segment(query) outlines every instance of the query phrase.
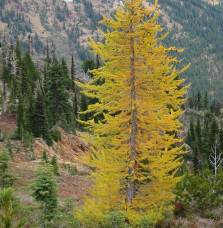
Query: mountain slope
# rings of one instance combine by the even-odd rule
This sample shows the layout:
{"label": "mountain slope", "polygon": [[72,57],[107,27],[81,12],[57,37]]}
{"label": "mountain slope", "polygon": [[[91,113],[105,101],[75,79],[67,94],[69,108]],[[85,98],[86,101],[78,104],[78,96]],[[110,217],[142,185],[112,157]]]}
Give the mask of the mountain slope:
{"label": "mountain slope", "polygon": [[[0,30],[7,26],[11,32],[14,40],[21,39],[23,48],[27,50],[28,34],[31,34],[32,40],[32,51],[43,56],[47,41],[48,39],[49,47],[52,53],[56,51],[59,56],[65,56],[69,61],[71,54],[74,54],[77,62],[84,61],[87,57],[91,57],[88,52],[87,41],[88,37],[92,36],[96,39],[101,39],[96,31],[97,27],[104,29],[98,22],[105,15],[109,16],[114,10],[114,8],[120,5],[120,1],[102,0],[75,0],[71,2],[66,2],[59,0],[51,0],[47,1],[43,0],[24,0],[20,1],[16,0],[2,0],[0,3]],[[165,27],[164,31],[170,31],[170,35],[165,39],[164,43],[169,46],[175,46],[179,48],[184,48],[184,53],[179,55],[183,60],[182,65],[185,65],[191,61],[191,67],[185,74],[187,81],[192,83],[192,87],[203,92],[206,90],[213,96],[221,100],[223,96],[222,88],[223,84],[223,77],[221,73],[223,69],[223,44],[222,40],[223,34],[223,0],[159,0],[160,8],[162,11],[160,18],[160,22]],[[153,4],[155,0],[148,0],[149,5]]]}
{"label": "mountain slope", "polygon": [[172,0],[174,1],[160,0],[161,7],[173,23],[172,24],[170,35],[165,41],[168,45],[174,45],[180,48],[184,48],[184,52],[179,56],[184,58],[184,63],[191,62],[191,67],[186,73],[188,80],[194,84],[192,86],[203,91],[205,90],[210,91],[218,98],[222,98],[223,94],[221,89],[223,85],[223,78],[221,73],[223,69],[223,56],[222,52],[223,48],[223,44],[222,40],[223,34],[223,21],[222,12],[223,8],[222,5],[211,5],[206,2],[196,0],[182,1]]}

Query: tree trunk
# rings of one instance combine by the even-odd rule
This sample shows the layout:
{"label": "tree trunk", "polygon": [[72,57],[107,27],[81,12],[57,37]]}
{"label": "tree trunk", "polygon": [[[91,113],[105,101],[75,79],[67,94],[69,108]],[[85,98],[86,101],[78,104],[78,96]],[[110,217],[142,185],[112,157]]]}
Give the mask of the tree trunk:
{"label": "tree trunk", "polygon": [[[134,43],[134,39],[132,36],[130,44],[131,46],[131,67],[130,65],[131,71],[131,99],[132,117],[131,136],[131,150],[130,159],[129,163],[131,164],[135,159],[136,155],[136,136],[137,130],[136,121],[136,117],[137,109],[135,103],[136,99],[135,82],[135,58]],[[133,162],[133,166],[129,168],[128,172],[129,174],[128,184],[127,191],[127,203],[132,204],[133,196],[134,198],[135,188],[135,181],[131,179],[133,178],[134,163]],[[130,31],[131,35],[133,32],[133,28],[132,21],[131,19],[130,26]],[[132,1],[131,3],[133,4],[133,0]],[[132,9],[132,13],[133,15],[133,11]]]}

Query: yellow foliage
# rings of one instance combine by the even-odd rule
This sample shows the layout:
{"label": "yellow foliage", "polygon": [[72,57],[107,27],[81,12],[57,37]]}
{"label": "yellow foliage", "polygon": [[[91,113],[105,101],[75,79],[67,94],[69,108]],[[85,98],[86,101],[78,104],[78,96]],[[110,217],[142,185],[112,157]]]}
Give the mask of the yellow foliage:
{"label": "yellow foliage", "polygon": [[[172,206],[165,207],[167,206],[162,205],[162,207],[156,207],[149,209],[151,210],[143,211],[138,211],[132,210],[128,208],[125,212],[125,215],[127,219],[131,225],[131,227],[142,227],[140,225],[145,218],[150,220],[154,224],[155,224],[162,220],[164,217],[163,215],[171,210],[172,210]],[[143,227],[145,227],[144,225]],[[149,225],[148,227],[150,227]]]}
{"label": "yellow foliage", "polygon": [[102,223],[105,215],[105,211],[102,210],[100,202],[96,201],[93,200],[87,197],[86,197],[85,201],[85,205],[83,206],[82,210],[79,210],[76,216],[76,218],[80,221],[81,221],[84,226],[84,227],[89,228],[87,227],[91,228],[96,227],[94,228],[100,227],[100,226]]}
{"label": "yellow foliage", "polygon": [[[101,213],[117,208],[124,211],[126,216],[132,220],[138,220],[149,214],[156,220],[162,217],[162,213],[166,210],[166,203],[173,198],[172,189],[180,178],[174,175],[182,163],[182,140],[175,137],[175,133],[180,131],[182,125],[177,118],[182,114],[181,106],[185,101],[184,97],[187,87],[182,87],[183,79],[179,79],[178,75],[186,70],[189,66],[177,71],[175,65],[180,62],[177,58],[171,57],[170,53],[183,50],[178,50],[174,47],[167,48],[162,45],[160,41],[165,38],[167,34],[159,38],[158,34],[162,29],[156,20],[159,14],[156,10],[157,1],[152,9],[146,9],[143,5],[144,0],[127,0],[122,8],[116,10],[115,20],[106,18],[102,21],[108,28],[107,33],[100,31],[105,38],[105,44],[91,40],[89,44],[95,54],[99,55],[104,63],[103,67],[93,70],[94,78],[86,85],[77,82],[84,90],[85,95],[98,98],[100,102],[88,106],[87,112],[92,112],[96,115],[103,114],[104,119],[98,122],[91,120],[85,122],[89,130],[94,133],[85,137],[93,144],[93,152],[83,161],[95,169],[92,173],[94,186],[91,192],[93,199],[87,198],[84,206],[84,214],[102,217]],[[99,86],[95,83],[102,78],[105,83]],[[93,207],[98,208],[93,212]]]}

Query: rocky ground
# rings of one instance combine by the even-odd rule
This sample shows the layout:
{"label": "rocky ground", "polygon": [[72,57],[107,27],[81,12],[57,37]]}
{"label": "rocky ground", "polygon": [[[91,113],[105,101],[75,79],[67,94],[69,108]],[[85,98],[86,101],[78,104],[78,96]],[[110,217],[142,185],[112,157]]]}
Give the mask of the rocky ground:
{"label": "rocky ground", "polygon": [[[53,147],[49,147],[41,138],[36,138],[33,147],[33,151],[29,148],[24,146],[22,142],[18,140],[10,140],[12,146],[13,156],[13,162],[10,163],[11,167],[11,171],[19,176],[19,180],[15,183],[16,187],[21,187],[26,186],[31,179],[35,178],[35,174],[34,172],[37,168],[42,156],[43,151],[45,150],[47,154],[48,159],[51,160],[52,156],[56,155],[59,167],[60,176],[57,177],[57,180],[59,189],[60,201],[63,201],[67,198],[72,198],[76,205],[79,205],[84,196],[91,185],[91,181],[87,177],[90,172],[88,168],[80,163],[78,160],[86,154],[89,150],[90,145],[87,143],[81,140],[81,133],[77,133],[77,135],[69,134],[59,128],[61,132],[61,141],[55,142],[54,143]],[[16,126],[14,118],[10,118],[0,119],[0,128],[5,132],[7,137],[12,134]],[[23,202],[28,202],[33,200],[29,197],[23,191],[19,191],[18,193]],[[0,151],[7,147],[6,146],[8,141],[7,138],[3,141],[5,142],[0,142]],[[77,173],[70,171],[68,167],[71,167],[75,170],[77,167]]]}

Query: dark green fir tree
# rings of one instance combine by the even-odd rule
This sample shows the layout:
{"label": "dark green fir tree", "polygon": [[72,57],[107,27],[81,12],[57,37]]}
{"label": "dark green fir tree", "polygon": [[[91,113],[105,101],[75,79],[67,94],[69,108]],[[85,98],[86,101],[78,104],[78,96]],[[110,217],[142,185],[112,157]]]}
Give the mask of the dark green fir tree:
{"label": "dark green fir tree", "polygon": [[22,207],[20,206],[19,199],[15,197],[13,188],[8,188],[0,190],[0,203],[1,201],[0,208],[0,226],[3,228],[20,228],[25,227],[26,219],[27,218],[21,217],[21,209]]}
{"label": "dark green fir tree", "polygon": [[72,56],[71,69],[71,73],[72,87],[71,87],[72,89],[73,95],[74,93],[73,98],[73,105],[74,115],[75,119],[77,119],[78,111],[77,96],[78,89],[76,83],[75,84],[76,76],[75,64],[73,54]]}
{"label": "dark green fir tree", "polygon": [[22,57],[22,53],[21,49],[20,42],[17,40],[15,48],[15,53],[17,66],[20,67],[21,65]]}
{"label": "dark green fir tree", "polygon": [[4,113],[8,111],[7,101],[8,99],[7,91],[10,86],[11,82],[11,74],[9,69],[3,61],[3,65],[2,72],[0,75],[0,78],[2,82],[3,85],[1,86],[3,87],[2,90],[2,97],[3,113]]}
{"label": "dark green fir tree", "polygon": [[17,114],[16,125],[17,123],[17,135],[15,135],[19,138],[22,138],[24,123],[24,118],[25,106],[23,97],[21,93],[20,92],[18,99]]}
{"label": "dark green fir tree", "polygon": [[65,119],[68,123],[72,121],[72,108],[69,101],[69,95],[65,88],[64,83],[63,71],[60,63],[56,60],[55,60],[52,66],[49,70],[48,77],[48,90],[46,94],[46,98],[48,110],[50,126],[52,127],[57,123],[65,118]]}
{"label": "dark green fir tree", "polygon": [[45,101],[43,94],[40,90],[38,90],[36,100],[34,105],[34,109],[32,117],[32,132],[35,138],[36,137],[41,137],[45,140],[48,145],[52,145],[53,143],[52,137],[50,132],[49,129],[49,125],[47,116],[47,112],[46,108]]}
{"label": "dark green fir tree", "polygon": [[36,175],[36,179],[32,180],[30,184],[28,185],[27,189],[31,190],[33,191],[31,195],[33,196],[36,201],[40,203],[43,207],[41,219],[41,221],[44,227],[53,227],[52,221],[55,216],[57,215],[58,199],[58,189],[54,174],[53,175],[53,170],[52,165],[51,165],[47,163],[41,163],[35,173]]}
{"label": "dark green fir tree", "polygon": [[[80,107],[82,113],[83,112],[87,110],[87,104],[86,97],[82,92],[81,94],[81,98]],[[80,120],[82,120],[86,121],[88,118],[88,114],[82,114],[81,112],[80,117]]]}
{"label": "dark green fir tree", "polygon": [[42,161],[46,163],[48,163],[48,160],[46,150],[44,150],[42,156]]}
{"label": "dark green fir tree", "polygon": [[196,140],[194,144],[193,153],[193,166],[195,175],[199,173],[199,157],[198,159],[199,153],[199,148],[197,140]]}
{"label": "dark green fir tree", "polygon": [[8,153],[4,150],[0,152],[0,186],[1,188],[5,188],[12,187],[14,183],[14,181],[18,179],[16,176],[16,175],[10,173],[9,170],[9,166],[8,162],[10,161],[10,157]]}
{"label": "dark green fir tree", "polygon": [[195,136],[196,137],[195,133],[194,122],[193,117],[191,117],[190,126],[189,132],[188,133],[187,142],[190,147],[193,148],[195,147],[195,138],[196,140]]}
{"label": "dark green fir tree", "polygon": [[202,109],[203,105],[202,106],[202,102],[201,98],[202,100],[200,92],[200,90],[197,94],[196,99],[197,109],[200,110]]}
{"label": "dark green fir tree", "polygon": [[204,110],[208,110],[209,106],[208,94],[206,91],[204,97],[204,103],[203,101],[204,105]]}
{"label": "dark green fir tree", "polygon": [[83,71],[84,71],[85,74],[88,74],[90,78],[93,78],[93,74],[90,72],[88,72],[94,69],[95,69],[95,65],[94,61],[90,59],[86,59],[82,65],[83,66],[81,66]]}
{"label": "dark green fir tree", "polygon": [[96,56],[96,64],[95,68],[98,69],[100,68],[100,61],[98,53]]}
{"label": "dark green fir tree", "polygon": [[53,169],[54,175],[59,176],[60,174],[59,173],[59,169],[57,159],[57,158],[55,155],[52,157],[51,164],[53,167]]}
{"label": "dark green fir tree", "polygon": [[219,130],[217,122],[215,118],[214,118],[211,124],[210,131],[210,145],[212,146],[214,145],[216,140],[218,136]]}
{"label": "dark green fir tree", "polygon": [[196,130],[197,144],[199,150],[201,150],[202,146],[202,139],[201,130],[200,119],[198,116],[197,120],[196,129],[194,130]]}
{"label": "dark green fir tree", "polygon": [[33,120],[35,105],[35,99],[32,93],[30,92],[28,96],[26,97],[25,101],[26,103],[24,113],[24,123],[23,128],[25,132],[32,132],[33,128],[33,122],[34,118]]}
{"label": "dark green fir tree", "polygon": [[72,85],[71,78],[69,76],[69,72],[67,64],[64,58],[62,58],[61,63],[62,70],[63,76],[63,81],[64,87],[68,90],[70,89]]}
{"label": "dark green fir tree", "polygon": [[25,65],[25,69],[27,77],[28,82],[33,92],[36,87],[36,82],[37,80],[41,80],[41,75],[39,71],[37,70],[33,62],[31,57],[28,52],[26,52],[23,59],[23,64]]}
{"label": "dark green fir tree", "polygon": [[32,92],[31,89],[30,83],[30,79],[28,77],[26,69],[26,66],[24,62],[22,62],[21,70],[21,74],[20,89],[21,95],[24,97],[21,99],[27,99]]}
{"label": "dark green fir tree", "polygon": [[190,96],[188,99],[188,105],[190,109],[193,109],[194,105],[193,100]]}

